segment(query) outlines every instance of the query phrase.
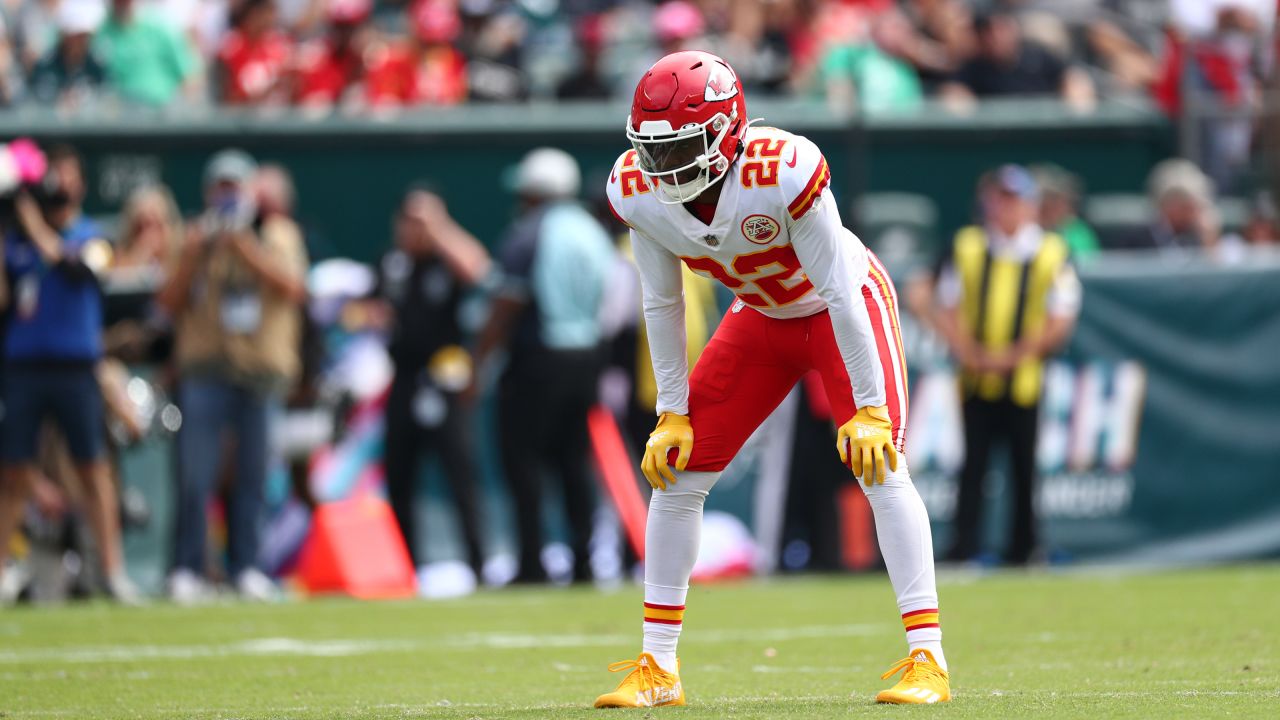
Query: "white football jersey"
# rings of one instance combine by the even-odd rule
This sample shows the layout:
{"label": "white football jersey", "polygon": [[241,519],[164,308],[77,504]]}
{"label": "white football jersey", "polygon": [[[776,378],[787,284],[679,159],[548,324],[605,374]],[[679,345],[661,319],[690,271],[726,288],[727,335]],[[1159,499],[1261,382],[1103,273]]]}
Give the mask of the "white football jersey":
{"label": "white football jersey", "polygon": [[704,223],[681,205],[665,204],[656,199],[653,184],[639,170],[634,149],[623,153],[615,164],[606,188],[611,211],[632,230],[632,244],[643,287],[645,314],[659,396],[657,411],[687,413],[687,363],[685,359],[680,261],[699,274],[716,279],[731,290],[743,304],[773,318],[798,318],[829,310],[858,406],[885,404],[884,375],[875,359],[875,342],[862,298],[862,286],[868,279],[869,253],[859,239],[843,225],[829,187],[830,171],[819,149],[809,139],[770,127],[749,127],[742,152],[726,173],[712,223]]}

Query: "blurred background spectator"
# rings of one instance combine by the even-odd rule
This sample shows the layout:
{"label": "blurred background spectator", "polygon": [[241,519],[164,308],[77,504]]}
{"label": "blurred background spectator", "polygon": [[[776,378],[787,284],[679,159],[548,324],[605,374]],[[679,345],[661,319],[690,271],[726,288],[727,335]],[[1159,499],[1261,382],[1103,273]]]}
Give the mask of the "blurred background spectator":
{"label": "blurred background spectator", "polygon": [[1047,231],[1057,233],[1065,240],[1074,260],[1085,261],[1097,254],[1101,248],[1095,232],[1079,215],[1079,205],[1082,195],[1079,178],[1057,165],[1038,165],[1030,168],[1040,191],[1040,226]]}
{"label": "blurred background spectator", "polygon": [[289,35],[278,27],[278,14],[275,0],[241,0],[233,15],[231,31],[226,35],[218,55],[220,80],[218,93],[221,101],[228,105],[251,105],[282,104],[288,102],[291,94],[287,76],[293,62],[293,42]]}
{"label": "blurred background spectator", "polygon": [[981,536],[985,487],[992,447],[997,439],[1006,440],[1010,447],[1012,493],[1010,539],[1002,557],[1006,564],[1021,565],[1030,562],[1040,543],[1035,506],[1037,440],[1045,358],[1056,352],[1070,337],[1081,302],[1080,284],[1068,259],[1069,251],[1062,237],[1045,232],[1038,224],[1040,190],[1030,172],[1020,166],[1006,164],[985,178],[978,187],[985,223],[963,229],[956,236],[953,253],[939,281],[938,298],[945,317],[939,326],[960,368],[965,441],[964,465],[960,475],[953,542],[945,557],[952,562],[972,561],[984,551]]}
{"label": "blurred background spectator", "polygon": [[442,200],[434,193],[415,187],[406,194],[394,220],[394,245],[378,262],[375,296],[382,303],[374,308],[389,330],[389,351],[395,371],[385,410],[386,438],[383,459],[390,501],[415,568],[425,563],[416,521],[422,462],[427,451],[440,459],[457,508],[468,563],[477,578],[483,578],[484,559],[478,501],[478,485],[471,409],[458,396],[472,381],[472,369],[462,326],[461,309],[464,294],[488,276],[492,262],[481,244],[450,217]]}
{"label": "blurred background spectator", "polygon": [[591,215],[574,201],[580,191],[580,171],[575,160],[561,149],[541,148],[527,154],[516,170],[515,188],[521,203],[520,213],[503,242],[500,258],[503,284],[476,344],[477,383],[485,382],[496,352],[505,349],[509,355],[499,390],[499,426],[503,467],[514,503],[519,537],[518,582],[542,582],[547,577],[542,564],[544,473],[556,477],[569,523],[574,581],[589,581],[593,577],[589,547],[596,493],[588,471],[589,440],[586,414],[596,402],[597,382],[603,363],[603,340],[599,316],[607,282],[614,267],[614,250],[606,232]]}
{"label": "blurred background spectator", "polygon": [[1163,162],[1153,169],[1148,180],[1148,194],[1154,213],[1149,226],[1135,230],[1111,243],[1111,248],[1122,249],[1174,251],[1214,247],[1220,232],[1220,222],[1213,204],[1215,195],[1212,180],[1193,163],[1183,159],[1171,159]]}
{"label": "blurred background spectator", "polygon": [[57,14],[57,42],[34,64],[29,83],[29,92],[36,102],[69,110],[91,102],[102,89],[105,81],[105,70],[91,48],[92,37],[105,19],[105,11],[100,0],[61,0]]}
{"label": "blurred background spectator", "polygon": [[95,36],[94,46],[105,65],[110,86],[123,100],[149,106],[165,106],[182,96],[193,97],[203,84],[198,74],[202,64],[189,38],[155,14],[148,11],[135,0],[111,0],[108,17]]}
{"label": "blurred background spectator", "polygon": [[409,33],[402,41],[373,44],[368,50],[366,85],[367,102],[374,107],[455,104],[466,100],[468,87],[467,66],[464,56],[452,45],[463,29],[457,11],[448,0],[418,0],[407,6]]}
{"label": "blurred background spectator", "polygon": [[[3,483],[0,493],[0,572],[7,572],[8,540],[18,526],[30,494],[47,484],[38,466],[46,421],[51,421],[68,447],[110,595],[121,602],[134,603],[140,598],[125,571],[116,492],[105,456],[103,398],[95,371],[102,357],[102,298],[94,275],[104,268],[107,257],[100,228],[81,214],[85,183],[79,157],[70,147],[60,146],[49,151],[47,172],[39,196],[22,189],[13,200],[14,225],[4,237],[3,309],[8,318],[4,341],[4,431],[0,443]],[[0,586],[11,593],[19,584],[6,580]]]}
{"label": "blurred background spectator", "polygon": [[113,269],[149,269],[160,270],[180,248],[183,235],[181,217],[171,193],[164,186],[154,185],[140,188],[131,193],[121,212],[113,262]]}
{"label": "blurred background spectator", "polygon": [[363,80],[365,70],[364,47],[369,35],[364,30],[364,25],[371,12],[373,0],[328,0],[326,16],[327,23],[323,36],[304,43],[298,50],[298,76],[295,91],[296,102],[308,108],[326,110],[350,100],[348,91]]}
{"label": "blurred background spectator", "polygon": [[[204,178],[206,210],[190,227],[160,298],[175,320],[180,405],[185,418],[178,444],[180,488],[174,570],[169,581],[169,593],[177,602],[196,602],[205,598],[207,511],[226,458],[233,459],[227,511],[228,576],[243,597],[266,600],[275,594],[271,581],[257,568],[264,482],[272,455],[271,418],[280,412],[280,400],[300,371],[300,307],[305,298],[306,253],[299,230],[285,215],[260,216],[252,184],[257,167],[252,158],[240,151],[227,150],[210,159]],[[234,444],[234,453],[225,452],[228,443]]]}
{"label": "blurred background spectator", "polygon": [[1088,76],[1042,45],[1027,40],[1016,16],[1009,12],[996,10],[981,15],[973,22],[977,40],[975,54],[960,66],[956,75],[941,91],[956,101],[970,102],[973,97],[984,98],[1018,96],[1058,96],[1077,109],[1089,109],[1095,102],[1094,88]]}

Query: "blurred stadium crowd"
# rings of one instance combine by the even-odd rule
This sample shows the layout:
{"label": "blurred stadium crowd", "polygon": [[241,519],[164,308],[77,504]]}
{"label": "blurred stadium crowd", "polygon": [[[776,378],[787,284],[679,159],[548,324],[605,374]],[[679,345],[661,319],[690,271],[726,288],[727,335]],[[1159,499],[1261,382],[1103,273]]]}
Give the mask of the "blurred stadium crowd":
{"label": "blurred stadium crowd", "polygon": [[[334,453],[320,457],[302,422],[284,423],[285,409],[327,408],[339,425],[325,441],[379,451],[388,497],[412,565],[423,564],[414,503],[422,451],[438,453],[461,518],[465,563],[475,578],[544,582],[542,483],[527,467],[539,464],[560,479],[571,554],[556,576],[591,579],[587,414],[599,402],[614,410],[629,445],[642,445],[652,422],[652,377],[647,375],[636,282],[618,226],[567,155],[547,148],[527,156],[516,174],[517,218],[502,241],[485,248],[428,187],[410,187],[387,231],[386,253],[374,268],[339,260],[311,267],[305,235],[292,216],[296,201],[289,171],[230,149],[211,158],[202,181],[205,207],[183,214],[165,186],[137,188],[110,225],[84,217],[86,180],[75,148],[51,146],[36,173],[31,149],[14,142],[9,164],[41,191],[6,198],[3,216],[4,396],[0,557],[32,555],[6,536],[21,525],[29,542],[58,547],[57,574],[131,603],[140,596],[125,572],[119,522],[145,523],[145,504],[116,494],[114,454],[151,433],[176,433],[176,524],[167,592],[180,602],[206,599],[216,578],[248,598],[269,599],[299,540],[284,519],[263,539],[263,511],[284,518],[290,497],[313,509],[322,500]],[[18,109],[41,104],[90,117],[108,107],[253,107],[265,112],[295,106],[321,114],[375,114],[400,108],[491,101],[625,99],[641,71],[663,53],[694,46],[722,54],[741,72],[749,95],[822,97],[837,108],[877,113],[912,110],[931,97],[957,112],[991,97],[1056,95],[1078,112],[1135,95],[1150,98],[1176,116],[1193,95],[1208,94],[1219,108],[1257,110],[1274,51],[1275,0],[881,0],[525,1],[481,0],[2,0],[6,44],[0,50],[0,97]],[[1076,177],[1058,166],[1031,166],[1034,189],[1021,188],[1043,228],[1060,233],[1081,265],[1107,249],[1172,254],[1207,251],[1223,262],[1245,262],[1256,249],[1280,247],[1280,218],[1263,185],[1239,179],[1257,147],[1255,121],[1229,114],[1205,124],[1203,164],[1170,158],[1150,172],[1140,215],[1087,194]],[[500,461],[518,527],[517,556],[505,573],[486,570],[484,515],[477,509],[477,402],[495,397]],[[531,258],[550,244],[568,242],[596,260],[571,269],[578,283],[550,283]],[[717,298],[710,286],[689,286],[691,353],[717,321]],[[0,599],[38,596],[31,563],[0,564]],[[140,309],[104,329],[102,287],[133,287]],[[935,278],[926,272],[906,285],[909,308],[927,317]],[[208,502],[220,498],[226,553],[209,551]],[[96,547],[98,575],[65,565],[67,548]],[[142,364],[161,369],[145,380],[127,368]],[[333,378],[345,372],[349,387],[335,392]],[[56,417],[61,432],[46,431],[43,417]],[[270,474],[294,478],[272,491]]]}
{"label": "blurred stadium crowd", "polygon": [[4,44],[0,51],[0,98],[5,104],[36,103],[71,109],[110,101],[156,107],[216,104],[265,107],[302,106],[320,111],[367,112],[396,107],[536,99],[625,98],[638,74],[662,54],[691,46],[712,51],[731,61],[752,95],[811,95],[874,112],[910,109],[931,95],[961,106],[979,96],[1060,95],[1082,110],[1104,97],[1153,94],[1170,110],[1176,109],[1189,56],[1203,85],[1232,103],[1255,102],[1259,68],[1271,60],[1267,41],[1276,16],[1275,0],[953,0],[548,0],[4,0]]}

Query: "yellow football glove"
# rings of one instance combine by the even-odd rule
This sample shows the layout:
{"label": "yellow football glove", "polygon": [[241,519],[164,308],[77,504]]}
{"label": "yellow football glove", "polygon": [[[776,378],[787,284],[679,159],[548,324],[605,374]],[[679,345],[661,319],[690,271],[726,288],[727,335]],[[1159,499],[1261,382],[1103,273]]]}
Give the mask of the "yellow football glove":
{"label": "yellow football glove", "polygon": [[874,483],[884,483],[886,471],[885,467],[887,458],[889,470],[897,470],[897,454],[893,444],[891,423],[886,406],[859,408],[853,418],[838,429],[837,448],[842,462],[869,487]]}
{"label": "yellow football glove", "polygon": [[669,485],[675,485],[676,479],[668,464],[668,452],[672,447],[679,450],[675,465],[676,470],[685,470],[690,458],[693,442],[693,432],[690,420],[687,416],[670,413],[662,413],[657,424],[647,443],[641,466],[645,478],[654,489],[665,490]]}

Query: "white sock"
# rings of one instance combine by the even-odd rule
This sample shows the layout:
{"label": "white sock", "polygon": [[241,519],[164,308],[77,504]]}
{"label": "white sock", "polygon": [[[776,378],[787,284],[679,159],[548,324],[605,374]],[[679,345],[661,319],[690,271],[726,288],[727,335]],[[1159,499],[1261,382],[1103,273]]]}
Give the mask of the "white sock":
{"label": "white sock", "polygon": [[876,484],[869,488],[860,484],[873,510],[880,550],[888,571],[907,633],[909,650],[920,648],[928,649],[943,669],[948,667],[942,650],[931,533],[927,511],[909,476],[904,457],[900,456],[898,470],[887,473],[884,484]]}
{"label": "white sock", "polygon": [[646,532],[645,573],[645,621],[643,625],[643,652],[650,653],[662,669],[673,673],[677,672],[676,654],[689,582],[699,549],[703,509],[706,496],[719,477],[719,472],[676,472],[677,482],[666,490],[654,490],[650,503]]}

